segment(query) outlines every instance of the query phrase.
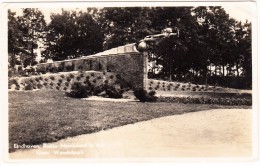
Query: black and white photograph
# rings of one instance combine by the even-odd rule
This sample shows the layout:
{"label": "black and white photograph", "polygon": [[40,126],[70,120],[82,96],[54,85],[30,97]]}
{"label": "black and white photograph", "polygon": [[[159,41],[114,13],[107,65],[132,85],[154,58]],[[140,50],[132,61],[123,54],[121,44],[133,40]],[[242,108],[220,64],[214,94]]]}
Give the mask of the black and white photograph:
{"label": "black and white photograph", "polygon": [[4,154],[9,162],[21,161],[71,159],[80,159],[100,161],[105,160],[141,160],[148,161],[156,158],[161,161],[165,159],[175,160],[182,159],[213,159],[217,161],[223,159],[244,160],[249,161],[257,158],[258,112],[255,98],[257,97],[257,53],[256,49],[257,5],[255,1],[200,3],[195,1],[191,3],[157,2],[103,2],[66,5],[45,3],[42,5],[6,3],[2,12],[6,18],[2,24],[7,26],[1,37],[2,46],[1,53],[5,60],[6,68],[0,71],[6,76],[6,85],[3,91],[6,95],[6,108],[3,118],[5,122],[4,129]]}

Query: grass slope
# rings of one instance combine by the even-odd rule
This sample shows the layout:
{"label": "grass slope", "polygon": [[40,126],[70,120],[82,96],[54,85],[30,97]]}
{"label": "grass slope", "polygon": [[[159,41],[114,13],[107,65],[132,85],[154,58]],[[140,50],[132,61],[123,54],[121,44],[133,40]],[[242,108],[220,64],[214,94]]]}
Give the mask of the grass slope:
{"label": "grass slope", "polygon": [[[9,146],[10,152],[14,151],[13,145],[16,144],[38,145],[47,142],[53,142],[68,137],[95,132],[115,127],[165,116],[197,111],[220,108],[236,108],[235,106],[206,105],[207,104],[188,104],[166,103],[151,103],[131,102],[124,104],[116,102],[94,101],[89,101],[76,99],[65,97],[64,92],[53,90],[42,90],[38,91],[9,91]],[[249,108],[251,107],[243,106],[243,108]]]}

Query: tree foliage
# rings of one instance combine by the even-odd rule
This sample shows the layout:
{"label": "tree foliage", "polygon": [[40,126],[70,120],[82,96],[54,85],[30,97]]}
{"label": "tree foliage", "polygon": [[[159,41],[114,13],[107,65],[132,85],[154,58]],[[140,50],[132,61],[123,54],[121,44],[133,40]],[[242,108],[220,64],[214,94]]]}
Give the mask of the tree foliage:
{"label": "tree foliage", "polygon": [[252,75],[251,26],[250,22],[242,23],[230,17],[221,6],[200,6],[198,7],[129,7],[87,8],[84,12],[68,11],[62,10],[62,14],[51,14],[51,21],[45,30],[45,23],[43,14],[38,9],[23,9],[23,15],[17,18],[14,13],[8,10],[8,48],[11,67],[19,63],[19,55],[22,63],[32,65],[35,58],[35,54],[34,49],[38,48],[38,44],[42,36],[44,39],[45,48],[42,54],[42,58],[41,62],[51,59],[55,61],[80,57],[90,55],[108,49],[130,43],[136,43],[148,35],[157,34],[161,33],[162,29],[170,27],[172,28],[177,27],[180,31],[180,37],[170,37],[163,40],[159,43],[153,44],[149,51],[149,59],[153,64],[149,76],[166,79],[170,78],[181,81],[189,81],[197,83],[204,83],[219,84],[225,80],[240,80],[246,87],[250,87],[252,83]]}
{"label": "tree foliage", "polygon": [[[61,14],[52,14],[50,23],[48,26],[48,32],[46,37],[46,41],[45,43],[46,47],[45,51],[42,52],[42,56],[46,59],[61,60],[79,57],[83,55],[90,55],[102,51],[102,47],[103,41],[104,36],[101,30],[101,27],[91,14],[86,12],[67,11],[63,10]],[[92,10],[88,12],[98,12]]]}

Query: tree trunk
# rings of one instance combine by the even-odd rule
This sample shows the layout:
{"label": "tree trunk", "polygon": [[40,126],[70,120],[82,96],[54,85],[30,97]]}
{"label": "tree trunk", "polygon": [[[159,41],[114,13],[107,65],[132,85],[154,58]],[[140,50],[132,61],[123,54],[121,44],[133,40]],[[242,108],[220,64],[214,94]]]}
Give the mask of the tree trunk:
{"label": "tree trunk", "polygon": [[237,77],[239,77],[239,67],[238,63],[236,63],[236,67]]}
{"label": "tree trunk", "polygon": [[222,69],[223,74],[222,72],[224,78],[225,74],[225,65],[222,65],[223,69],[222,67],[223,71]]}

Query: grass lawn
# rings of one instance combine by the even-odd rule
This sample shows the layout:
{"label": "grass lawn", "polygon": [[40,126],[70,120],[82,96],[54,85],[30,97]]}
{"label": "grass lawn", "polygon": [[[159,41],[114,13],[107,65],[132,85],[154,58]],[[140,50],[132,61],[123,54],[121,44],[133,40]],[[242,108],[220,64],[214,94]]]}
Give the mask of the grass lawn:
{"label": "grass lawn", "polygon": [[115,127],[165,116],[210,109],[225,108],[252,108],[248,106],[229,106],[217,105],[195,104],[163,103],[164,102],[152,103],[148,103],[134,102],[124,103],[100,101],[89,101],[70,98],[66,97],[62,91],[50,90],[43,90],[39,91],[9,91],[9,148],[10,152],[14,151],[13,145],[16,144],[39,145],[43,143],[57,141],[64,138],[84,134],[91,133]]}

